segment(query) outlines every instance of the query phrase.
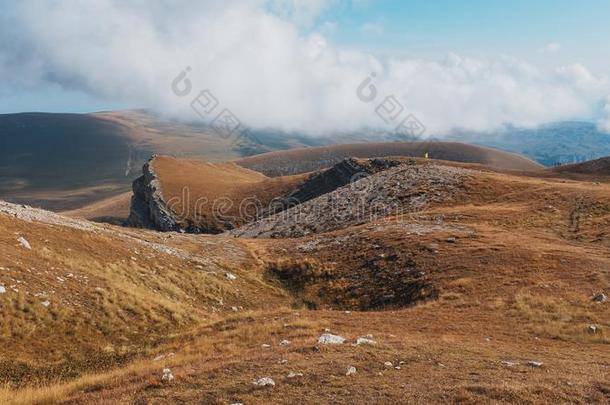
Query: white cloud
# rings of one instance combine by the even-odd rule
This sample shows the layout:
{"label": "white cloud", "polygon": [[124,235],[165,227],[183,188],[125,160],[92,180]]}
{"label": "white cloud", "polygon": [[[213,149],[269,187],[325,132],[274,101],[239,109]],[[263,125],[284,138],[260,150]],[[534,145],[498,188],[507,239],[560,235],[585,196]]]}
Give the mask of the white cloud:
{"label": "white cloud", "polygon": [[[457,127],[472,130],[486,130],[509,124],[531,126],[556,120],[590,118],[599,113],[599,105],[610,93],[609,79],[593,73],[581,64],[543,70],[522,60],[510,58],[484,59],[451,54],[441,61],[394,57],[379,58],[367,52],[333,46],[321,30],[305,35],[299,27],[318,18],[328,4],[321,1],[281,1],[245,0],[237,2],[195,1],[172,7],[162,2],[94,0],[86,2],[15,2],[0,19],[0,37],[10,39],[0,44],[0,75],[14,86],[33,88],[51,83],[82,90],[94,95],[153,109],[171,116],[188,120],[200,119],[189,106],[198,91],[209,88],[223,106],[229,108],[246,124],[256,127],[271,127],[309,131],[313,133],[369,127],[386,127],[375,113],[375,108],[386,96],[393,95],[428,127],[430,133],[442,133]],[[193,67],[189,77],[193,85],[192,94],[180,98],[171,92],[170,83],[187,66]],[[356,89],[372,71],[377,74],[371,84],[378,90],[375,102],[365,103],[356,96]],[[600,125],[608,125],[608,110]]]}
{"label": "white cloud", "polygon": [[384,30],[384,26],[380,24],[376,23],[375,23],[370,22],[366,23],[361,26],[361,30],[364,34],[371,35],[379,35],[383,34]]}
{"label": "white cloud", "polygon": [[542,52],[547,53],[556,53],[560,51],[562,47],[561,48],[561,44],[554,42],[546,44],[541,50]]}

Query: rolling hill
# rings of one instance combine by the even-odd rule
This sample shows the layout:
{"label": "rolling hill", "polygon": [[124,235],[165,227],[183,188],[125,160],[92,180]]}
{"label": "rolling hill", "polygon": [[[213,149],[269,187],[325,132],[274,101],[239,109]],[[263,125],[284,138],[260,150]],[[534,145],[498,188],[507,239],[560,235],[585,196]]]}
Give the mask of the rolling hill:
{"label": "rolling hill", "polygon": [[[156,155],[143,167],[143,175],[134,182],[133,188],[134,192],[128,222],[132,225],[164,231],[182,231],[198,233],[218,233],[242,225],[249,220],[256,219],[292,205],[300,204],[350,183],[358,176],[369,175],[409,161],[414,164],[416,159],[407,157],[428,154],[437,158],[457,163],[478,165],[500,170],[538,171],[540,166],[520,156],[466,144],[433,142],[435,143],[395,143],[355,144],[299,149],[268,153],[223,163],[188,160]],[[91,217],[97,208],[80,210]],[[390,159],[374,158],[385,154],[397,155]]]}
{"label": "rolling hill", "polygon": [[150,151],[134,148],[127,133],[121,125],[87,115],[75,114],[59,114],[25,113],[0,116],[0,198],[7,200],[58,209],[67,208],[111,195],[126,189],[132,180],[128,171]]}
{"label": "rolling hill", "polygon": [[232,162],[218,163],[181,159],[164,156],[155,156],[144,166],[144,175],[134,182],[134,196],[132,200],[129,221],[130,225],[141,226],[161,230],[184,230],[197,233],[218,233],[242,224],[249,218],[256,218],[264,208],[268,206],[275,197],[282,196],[291,191],[304,180],[304,176],[291,176],[270,178],[260,173],[242,167]]}
{"label": "rolling hill", "polygon": [[150,156],[155,153],[216,162],[279,149],[312,146],[348,140],[354,142],[366,140],[363,134],[348,134],[330,138],[312,138],[301,134],[267,130],[250,131],[241,137],[221,138],[203,123],[183,123],[165,119],[140,110],[82,114],[25,113],[0,115],[0,198],[9,201],[39,206],[57,211],[77,209],[104,199],[129,191],[132,181],[139,175],[140,169]]}
{"label": "rolling hill", "polygon": [[272,152],[235,160],[237,164],[270,176],[290,175],[314,171],[329,167],[346,158],[352,157],[361,158],[367,158],[389,156],[423,157],[426,152],[430,158],[442,160],[469,163],[477,163],[495,168],[527,171],[532,170],[540,170],[542,166],[522,156],[487,148],[455,142],[433,142],[397,142],[354,144],[347,144]]}
{"label": "rolling hill", "polygon": [[555,167],[551,169],[553,172],[571,174],[569,173],[578,174],[585,174],[599,176],[610,176],[610,157],[604,157],[602,158],[583,162],[575,164],[565,165]]}

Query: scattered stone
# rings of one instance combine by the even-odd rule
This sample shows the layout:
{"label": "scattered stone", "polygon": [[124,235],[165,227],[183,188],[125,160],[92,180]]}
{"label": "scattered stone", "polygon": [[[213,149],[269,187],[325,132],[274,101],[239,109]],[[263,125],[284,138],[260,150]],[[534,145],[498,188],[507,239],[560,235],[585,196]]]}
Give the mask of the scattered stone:
{"label": "scattered stone", "polygon": [[225,276],[228,280],[233,281],[237,279],[237,276],[235,274],[228,272],[225,275]]}
{"label": "scattered stone", "polygon": [[528,361],[527,364],[528,365],[535,368],[539,368],[542,367],[543,363],[544,362],[536,361]]}
{"label": "scattered stone", "polygon": [[291,342],[288,340],[285,339],[281,341],[280,344],[281,346],[285,346],[290,345]]}
{"label": "scattered stone", "polygon": [[401,370],[401,368],[402,367],[398,366],[393,367],[397,370]]}
{"label": "scattered stone", "polygon": [[346,376],[350,376],[356,374],[357,372],[356,368],[353,366],[349,366],[346,373]]}
{"label": "scattered stone", "polygon": [[254,385],[261,387],[271,386],[275,386],[276,385],[273,379],[272,379],[268,377],[263,377],[253,382]]}
{"label": "scattered stone", "polygon": [[367,337],[360,337],[356,340],[356,344],[359,345],[373,345],[377,344],[377,342]]}
{"label": "scattered stone", "polygon": [[289,361],[286,359],[282,359],[277,363],[280,364],[285,364]]}
{"label": "scattered stone", "polygon": [[17,240],[21,245],[23,247],[31,250],[31,246],[29,242],[23,237],[19,237]]}
{"label": "scattered stone", "polygon": [[174,376],[169,368],[164,368],[163,370],[162,381],[170,382],[173,381],[175,377]]}
{"label": "scattered stone", "polygon": [[600,303],[606,302],[608,298],[607,295],[602,292],[595,294],[592,298],[593,301]]}
{"label": "scattered stone", "polygon": [[436,243],[432,243],[428,245],[427,244],[426,249],[429,251],[433,253],[438,253],[439,245]]}
{"label": "scattered stone", "polygon": [[393,366],[392,362],[387,361],[387,362],[384,363],[384,366],[388,368],[394,367]]}
{"label": "scattered stone", "polygon": [[302,377],[303,375],[303,373],[297,372],[299,373],[290,372],[287,376],[288,379],[294,379],[292,378]]}
{"label": "scattered stone", "polygon": [[451,243],[456,243],[457,241],[458,240],[454,237],[448,237],[447,239],[446,237],[446,242]]}
{"label": "scattered stone", "polygon": [[508,367],[514,367],[520,364],[518,362],[506,361],[502,361],[502,364]]}
{"label": "scattered stone", "polygon": [[267,344],[262,344],[261,347],[264,348],[271,348],[271,345]]}
{"label": "scattered stone", "polygon": [[594,334],[598,332],[599,328],[595,325],[589,325],[588,329],[590,333],[593,333]]}
{"label": "scattered stone", "polygon": [[237,307],[233,306],[232,305],[231,310],[234,312],[238,312],[239,310]]}
{"label": "scattered stone", "polygon": [[318,343],[323,344],[342,344],[344,343],[346,339],[345,338],[341,336],[335,335],[329,333],[325,333],[318,338]]}
{"label": "scattered stone", "polygon": [[49,307],[50,303],[50,301],[46,300],[40,303],[45,307]]}
{"label": "scattered stone", "polygon": [[6,293],[6,288],[4,286],[0,286],[0,294],[2,294]]}

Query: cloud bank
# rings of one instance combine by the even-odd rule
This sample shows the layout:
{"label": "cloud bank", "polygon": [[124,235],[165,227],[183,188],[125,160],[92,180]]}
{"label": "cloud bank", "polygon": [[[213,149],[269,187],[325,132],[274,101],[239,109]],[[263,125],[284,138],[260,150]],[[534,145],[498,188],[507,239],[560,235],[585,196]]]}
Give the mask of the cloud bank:
{"label": "cloud bank", "polygon": [[[610,80],[595,74],[580,64],[544,69],[511,57],[484,59],[450,53],[442,60],[411,59],[399,57],[379,57],[369,52],[335,46],[324,36],[324,22],[316,25],[317,17],[335,2],[295,0],[194,1],[172,2],[133,0],[100,0],[84,1],[17,2],[6,6],[0,18],[0,36],[6,39],[0,46],[0,75],[13,89],[32,88],[52,83],[71,89],[78,89],[99,97],[153,109],[164,115],[192,121],[199,119],[189,105],[198,90],[209,89],[221,104],[232,111],[245,125],[305,131],[315,134],[371,128],[389,129],[374,110],[386,97],[393,95],[407,111],[426,125],[428,134],[442,134],[458,128],[468,130],[491,130],[505,125],[534,126],[552,121],[576,119],[595,119],[601,127],[610,131]],[[188,66],[193,92],[190,97],[178,97],[171,89],[171,82]],[[375,88],[378,98],[369,104],[357,97],[357,89],[367,77]]]}

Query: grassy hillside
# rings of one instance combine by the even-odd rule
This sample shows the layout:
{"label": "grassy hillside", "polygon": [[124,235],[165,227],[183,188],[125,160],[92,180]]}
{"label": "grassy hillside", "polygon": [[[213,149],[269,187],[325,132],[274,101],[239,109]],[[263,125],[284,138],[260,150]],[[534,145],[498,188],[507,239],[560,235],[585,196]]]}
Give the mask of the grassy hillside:
{"label": "grassy hillside", "polygon": [[[414,213],[391,213],[319,230],[300,237],[271,239],[153,232],[74,220],[43,211],[0,203],[0,307],[3,321],[1,332],[0,403],[296,403],[306,398],[309,402],[410,403],[608,403],[610,351],[608,302],[595,302],[593,295],[610,290],[610,184],[548,177],[548,172],[521,174],[429,161],[416,167],[419,176],[409,175],[407,190],[400,189],[395,176],[372,175],[382,189],[397,190],[402,202],[427,190],[435,200]],[[438,193],[425,179],[440,185],[445,173],[459,175],[459,193]],[[341,346],[318,343],[319,336],[330,331],[347,339]],[[274,387],[256,387],[253,382],[265,376],[274,379]],[[309,200],[323,209],[333,195]],[[161,378],[167,367],[175,378],[171,383]],[[371,344],[355,344],[360,336],[375,341]],[[370,193],[382,198],[392,197],[373,188]],[[344,216],[334,214],[332,221],[345,221]],[[346,375],[348,367],[356,367],[356,374]]]}
{"label": "grassy hillside", "polygon": [[389,156],[423,157],[427,152],[430,158],[435,159],[467,163],[478,163],[496,168],[518,170],[539,170],[542,166],[522,156],[487,148],[455,142],[388,142],[384,143],[346,144],[272,152],[239,159],[235,162],[240,165],[266,174],[270,176],[289,175],[314,171],[329,167],[348,157],[367,158]]}
{"label": "grassy hillside", "polygon": [[0,199],[38,206],[58,211],[75,209],[129,191],[133,180],[140,175],[140,168],[153,153],[217,162],[274,150],[317,145],[347,140],[355,141],[362,140],[356,135],[346,135],[334,138],[311,138],[301,134],[267,130],[252,131],[240,136],[227,139],[220,137],[204,124],[199,122],[183,123],[157,117],[144,111],[119,111],[88,114],[69,114],[29,113],[0,115]]}
{"label": "grassy hillside", "polygon": [[212,233],[226,230],[242,224],[248,218],[253,218],[261,214],[263,209],[267,209],[272,199],[286,195],[304,180],[304,176],[292,176],[269,178],[261,173],[244,168],[234,163],[215,163],[193,160],[177,159],[165,156],[157,156],[151,163],[159,179],[164,200],[170,203],[172,210],[182,219],[196,227],[206,229]]}
{"label": "grassy hillside", "polygon": [[606,157],[602,158],[579,163],[559,166],[552,169],[553,172],[560,173],[565,173],[584,174],[600,176],[610,176],[610,157]]}
{"label": "grassy hillside", "polygon": [[58,209],[116,193],[127,188],[132,180],[129,174],[130,166],[147,154],[148,150],[134,149],[123,126],[87,115],[77,114],[59,114],[25,113],[21,114],[0,115],[0,198]]}

